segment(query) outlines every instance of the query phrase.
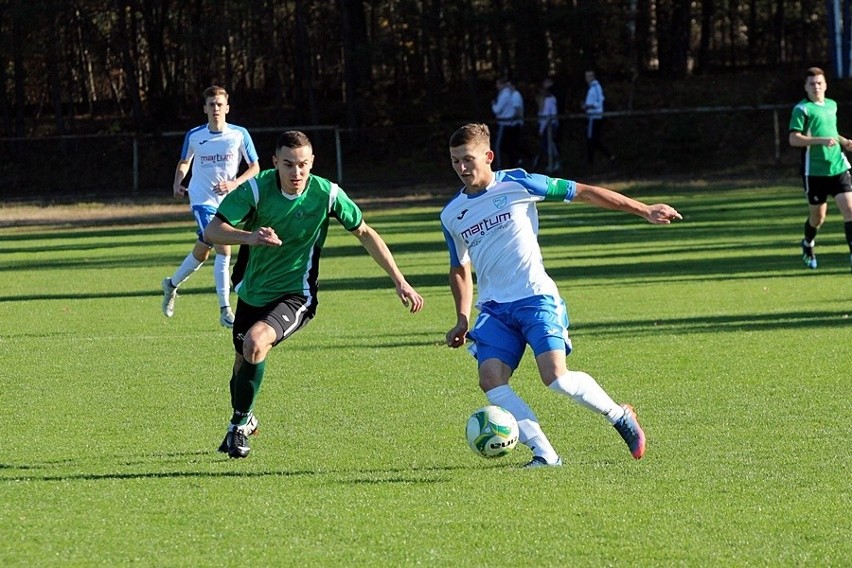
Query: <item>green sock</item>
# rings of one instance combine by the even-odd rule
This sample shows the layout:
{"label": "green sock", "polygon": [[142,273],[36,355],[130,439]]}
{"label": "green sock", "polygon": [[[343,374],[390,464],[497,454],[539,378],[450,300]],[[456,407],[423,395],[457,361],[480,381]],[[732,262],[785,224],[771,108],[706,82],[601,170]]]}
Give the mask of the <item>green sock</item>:
{"label": "green sock", "polygon": [[251,364],[245,361],[243,361],[238,372],[232,376],[231,382],[232,404],[234,410],[234,414],[231,421],[232,424],[241,424],[248,420],[262,382],[265,368],[265,361],[255,364]]}

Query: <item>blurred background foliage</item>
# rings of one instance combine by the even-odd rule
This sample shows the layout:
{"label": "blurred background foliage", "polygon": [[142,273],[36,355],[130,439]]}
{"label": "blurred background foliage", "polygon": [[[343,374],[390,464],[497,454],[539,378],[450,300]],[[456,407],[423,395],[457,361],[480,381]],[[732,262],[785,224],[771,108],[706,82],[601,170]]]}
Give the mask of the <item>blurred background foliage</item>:
{"label": "blurred background foliage", "polygon": [[[829,69],[830,35],[824,0],[423,0],[0,0],[0,19],[2,175],[9,186],[20,185],[46,154],[60,157],[72,153],[65,170],[75,163],[85,177],[94,162],[113,160],[110,151],[121,151],[118,168],[131,159],[119,142],[64,141],[47,148],[12,141],[59,136],[134,134],[165,154],[162,159],[143,149],[142,160],[152,178],[141,187],[168,185],[181,140],[155,138],[204,122],[200,93],[208,84],[220,84],[231,92],[231,122],[251,128],[330,124],[341,126],[349,180],[370,182],[391,177],[394,183],[409,183],[437,164],[446,170],[445,141],[455,125],[468,120],[490,121],[495,78],[511,75],[526,98],[530,152],[535,152],[535,91],[542,79],[552,77],[563,120],[564,164],[588,171],[580,156],[582,117],[579,105],[585,93],[584,70],[595,68],[607,94],[607,110],[622,114],[609,121],[606,134],[624,169],[637,172],[705,166],[715,157],[721,170],[756,153],[759,160],[777,164],[777,118],[765,111],[732,114],[643,116],[642,112],[705,106],[791,105],[801,98],[804,68],[820,65],[829,73],[830,95],[843,103],[850,80],[834,80]],[[779,121],[786,159],[786,110]],[[104,186],[100,177],[80,186]],[[57,181],[32,184],[42,191]],[[262,158],[272,150],[258,143]]]}

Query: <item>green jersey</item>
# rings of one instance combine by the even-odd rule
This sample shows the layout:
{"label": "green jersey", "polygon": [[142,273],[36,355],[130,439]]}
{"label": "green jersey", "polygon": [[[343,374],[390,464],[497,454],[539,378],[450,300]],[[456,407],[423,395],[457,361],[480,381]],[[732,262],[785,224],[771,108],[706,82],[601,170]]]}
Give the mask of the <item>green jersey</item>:
{"label": "green jersey", "polygon": [[[839,135],[837,127],[837,103],[831,99],[825,99],[821,105],[806,98],[796,105],[793,110],[788,130],[815,137],[829,137],[837,139]],[[850,169],[850,164],[843,153],[839,143],[831,147],[823,145],[814,145],[803,148],[803,173],[807,176],[833,176],[841,174]]]}
{"label": "green jersey", "polygon": [[287,294],[300,294],[315,300],[320,253],[326,239],[330,220],[334,218],[347,230],[355,230],[362,222],[362,212],[338,185],[326,179],[313,175],[307,181],[305,189],[298,197],[282,192],[277,169],[263,171],[226,196],[218,208],[217,215],[233,226],[243,225],[244,230],[253,231],[261,227],[272,227],[282,242],[280,246],[255,246],[250,248],[247,265],[242,279],[235,288],[240,299],[254,307],[261,307]]}

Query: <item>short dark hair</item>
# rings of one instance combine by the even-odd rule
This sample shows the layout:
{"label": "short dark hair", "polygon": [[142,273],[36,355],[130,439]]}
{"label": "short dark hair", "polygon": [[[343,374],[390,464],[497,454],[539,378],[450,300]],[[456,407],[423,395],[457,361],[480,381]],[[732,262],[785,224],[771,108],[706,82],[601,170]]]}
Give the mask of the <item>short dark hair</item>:
{"label": "short dark hair", "polygon": [[284,147],[293,149],[307,146],[312,148],[312,143],[305,133],[295,130],[282,132],[277,141],[275,150],[277,151]]}
{"label": "short dark hair", "polygon": [[806,73],[806,77],[811,77],[818,76],[820,75],[825,76],[824,72],[821,68],[817,67],[809,67]]}
{"label": "short dark hair", "polygon": [[451,136],[449,143],[450,148],[461,146],[473,142],[479,142],[490,146],[490,131],[488,126],[483,123],[469,123],[457,129]]}

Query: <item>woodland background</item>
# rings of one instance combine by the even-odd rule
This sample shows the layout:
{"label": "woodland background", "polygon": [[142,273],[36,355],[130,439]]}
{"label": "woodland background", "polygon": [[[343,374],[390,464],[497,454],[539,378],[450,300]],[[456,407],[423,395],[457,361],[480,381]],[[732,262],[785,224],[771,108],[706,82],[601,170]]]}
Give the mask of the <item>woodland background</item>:
{"label": "woodland background", "polygon": [[[826,3],[822,0],[569,0],[300,0],[271,2],[259,0],[28,0],[0,1],[0,174],[4,179],[3,195],[126,190],[130,135],[139,143],[145,189],[168,189],[182,140],[174,134],[204,121],[200,91],[216,82],[231,92],[231,121],[251,129],[282,129],[294,125],[336,125],[342,128],[344,161],[349,183],[411,184],[417,181],[452,181],[445,142],[456,125],[471,120],[490,121],[495,77],[511,74],[526,97],[529,153],[537,147],[534,130],[536,86],[546,77],[552,77],[560,104],[564,165],[579,174],[604,174],[605,168],[589,169],[582,158],[580,102],[585,94],[584,69],[596,69],[606,91],[610,116],[606,138],[619,159],[616,167],[621,174],[778,166],[772,148],[780,134],[785,143],[781,166],[787,168],[798,156],[785,145],[789,108],[801,98],[804,69],[814,64],[827,69],[830,95],[844,106],[850,82],[831,77]],[[265,168],[275,135],[253,134]],[[321,133],[318,156],[334,151]],[[707,112],[706,107],[730,107],[726,112]]]}

